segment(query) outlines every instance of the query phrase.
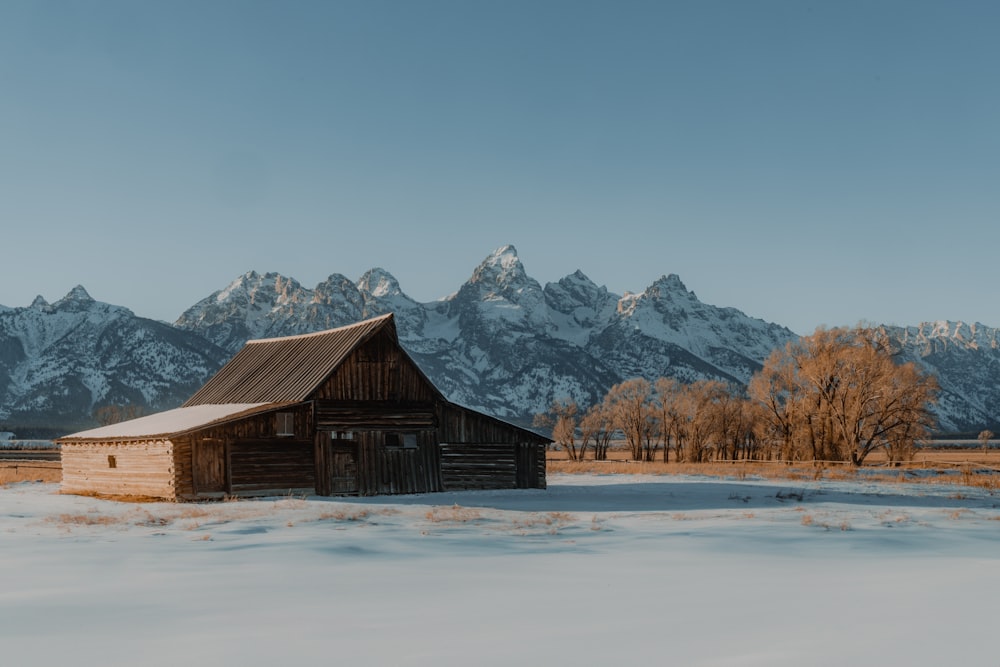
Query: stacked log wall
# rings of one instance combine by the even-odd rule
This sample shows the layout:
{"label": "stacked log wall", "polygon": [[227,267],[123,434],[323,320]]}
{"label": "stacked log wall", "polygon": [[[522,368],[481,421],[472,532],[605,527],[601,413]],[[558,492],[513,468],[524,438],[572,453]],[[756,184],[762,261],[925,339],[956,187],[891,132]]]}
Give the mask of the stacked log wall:
{"label": "stacked log wall", "polygon": [[313,493],[315,488],[315,473],[313,444],[311,440],[270,439],[253,441],[241,441],[233,443],[228,450],[229,486],[228,493],[232,495],[272,495],[290,493]]}
{"label": "stacked log wall", "polygon": [[161,439],[148,441],[97,443],[62,443],[62,493],[144,497],[172,500],[177,499],[175,476],[173,442]]}
{"label": "stacked log wall", "polygon": [[440,446],[441,454],[441,476],[444,490],[477,489],[510,489],[517,488],[517,468],[515,454],[515,445],[504,443],[454,444],[444,443]]}
{"label": "stacked log wall", "polygon": [[546,488],[546,475],[544,449],[548,441],[541,437],[491,417],[451,404],[443,404],[438,408],[439,436],[441,443],[441,470],[442,482],[444,490],[467,489]]}

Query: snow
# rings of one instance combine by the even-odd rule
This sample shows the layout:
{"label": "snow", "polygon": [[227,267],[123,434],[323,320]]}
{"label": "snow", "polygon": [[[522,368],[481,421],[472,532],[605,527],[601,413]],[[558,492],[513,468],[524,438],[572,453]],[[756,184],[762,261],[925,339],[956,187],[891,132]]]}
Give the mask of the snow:
{"label": "snow", "polygon": [[1000,590],[1000,512],[997,498],[986,491],[961,487],[834,482],[728,481],[694,477],[552,476],[549,490],[469,492],[359,499],[283,498],[202,505],[132,504],[58,495],[56,485],[22,484],[0,488],[0,533],[3,539],[0,597],[5,612],[0,634],[5,664],[144,665],[208,664],[511,665],[579,664],[774,665],[995,664],[994,605]]}
{"label": "snow", "polygon": [[177,408],[110,425],[71,434],[63,437],[73,439],[90,439],[163,436],[182,432],[263,407],[274,405],[269,403],[241,403],[236,404],[200,405]]}

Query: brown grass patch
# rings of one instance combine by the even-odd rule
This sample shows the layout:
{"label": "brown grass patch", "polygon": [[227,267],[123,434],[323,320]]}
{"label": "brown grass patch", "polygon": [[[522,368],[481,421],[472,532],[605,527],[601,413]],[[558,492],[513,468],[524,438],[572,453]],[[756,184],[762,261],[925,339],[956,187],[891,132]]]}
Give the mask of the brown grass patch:
{"label": "brown grass patch", "polygon": [[[871,455],[864,466],[854,467],[847,463],[752,461],[688,463],[653,461],[632,461],[620,458],[603,461],[570,461],[561,456],[561,452],[550,452],[546,467],[550,473],[583,474],[628,474],[705,476],[740,480],[751,479],[794,481],[799,480],[860,481],[895,483],[948,484],[961,485],[995,491],[1000,490],[1000,467],[992,467],[1000,461],[1000,452],[992,451],[984,455],[981,450],[943,451],[921,451],[913,461],[897,466],[886,465],[883,457]],[[612,452],[621,456],[624,452]]]}
{"label": "brown grass patch", "polygon": [[481,519],[481,513],[478,509],[468,508],[456,504],[450,507],[444,506],[436,506],[426,512],[425,517],[429,522],[436,523],[448,522],[459,523],[464,523]]}
{"label": "brown grass patch", "polygon": [[79,514],[70,514],[66,513],[53,517],[49,517],[45,520],[65,527],[78,526],[102,526],[117,525],[130,522],[127,517],[93,513]]}
{"label": "brown grass patch", "polygon": [[0,466],[0,485],[23,482],[34,482],[57,483],[61,481],[61,463],[57,461],[1,461]]}
{"label": "brown grass patch", "polygon": [[317,520],[351,521],[352,522],[366,519],[370,513],[367,509],[347,508],[321,512]]}

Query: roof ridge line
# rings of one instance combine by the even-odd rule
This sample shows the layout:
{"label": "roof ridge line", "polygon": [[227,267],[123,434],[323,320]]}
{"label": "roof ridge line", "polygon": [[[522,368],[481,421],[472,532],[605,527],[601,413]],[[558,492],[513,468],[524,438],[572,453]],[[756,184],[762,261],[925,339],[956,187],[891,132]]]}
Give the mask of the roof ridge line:
{"label": "roof ridge line", "polygon": [[266,343],[321,336],[373,323],[380,320],[387,320],[393,318],[393,313],[390,313],[351,324],[316,332],[287,336],[281,336],[268,338],[254,339],[246,341],[246,345],[261,343]]}

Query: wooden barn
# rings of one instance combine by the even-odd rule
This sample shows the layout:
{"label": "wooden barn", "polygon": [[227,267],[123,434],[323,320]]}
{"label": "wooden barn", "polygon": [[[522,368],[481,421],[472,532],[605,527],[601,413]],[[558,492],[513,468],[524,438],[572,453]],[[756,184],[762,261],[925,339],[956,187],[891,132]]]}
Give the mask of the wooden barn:
{"label": "wooden barn", "polygon": [[316,334],[250,341],[180,408],[65,436],[57,441],[62,447],[62,493],[188,500],[272,494],[365,495],[419,493],[466,489],[545,488],[545,446],[551,441],[533,432],[447,401],[401,348],[392,314]]}

